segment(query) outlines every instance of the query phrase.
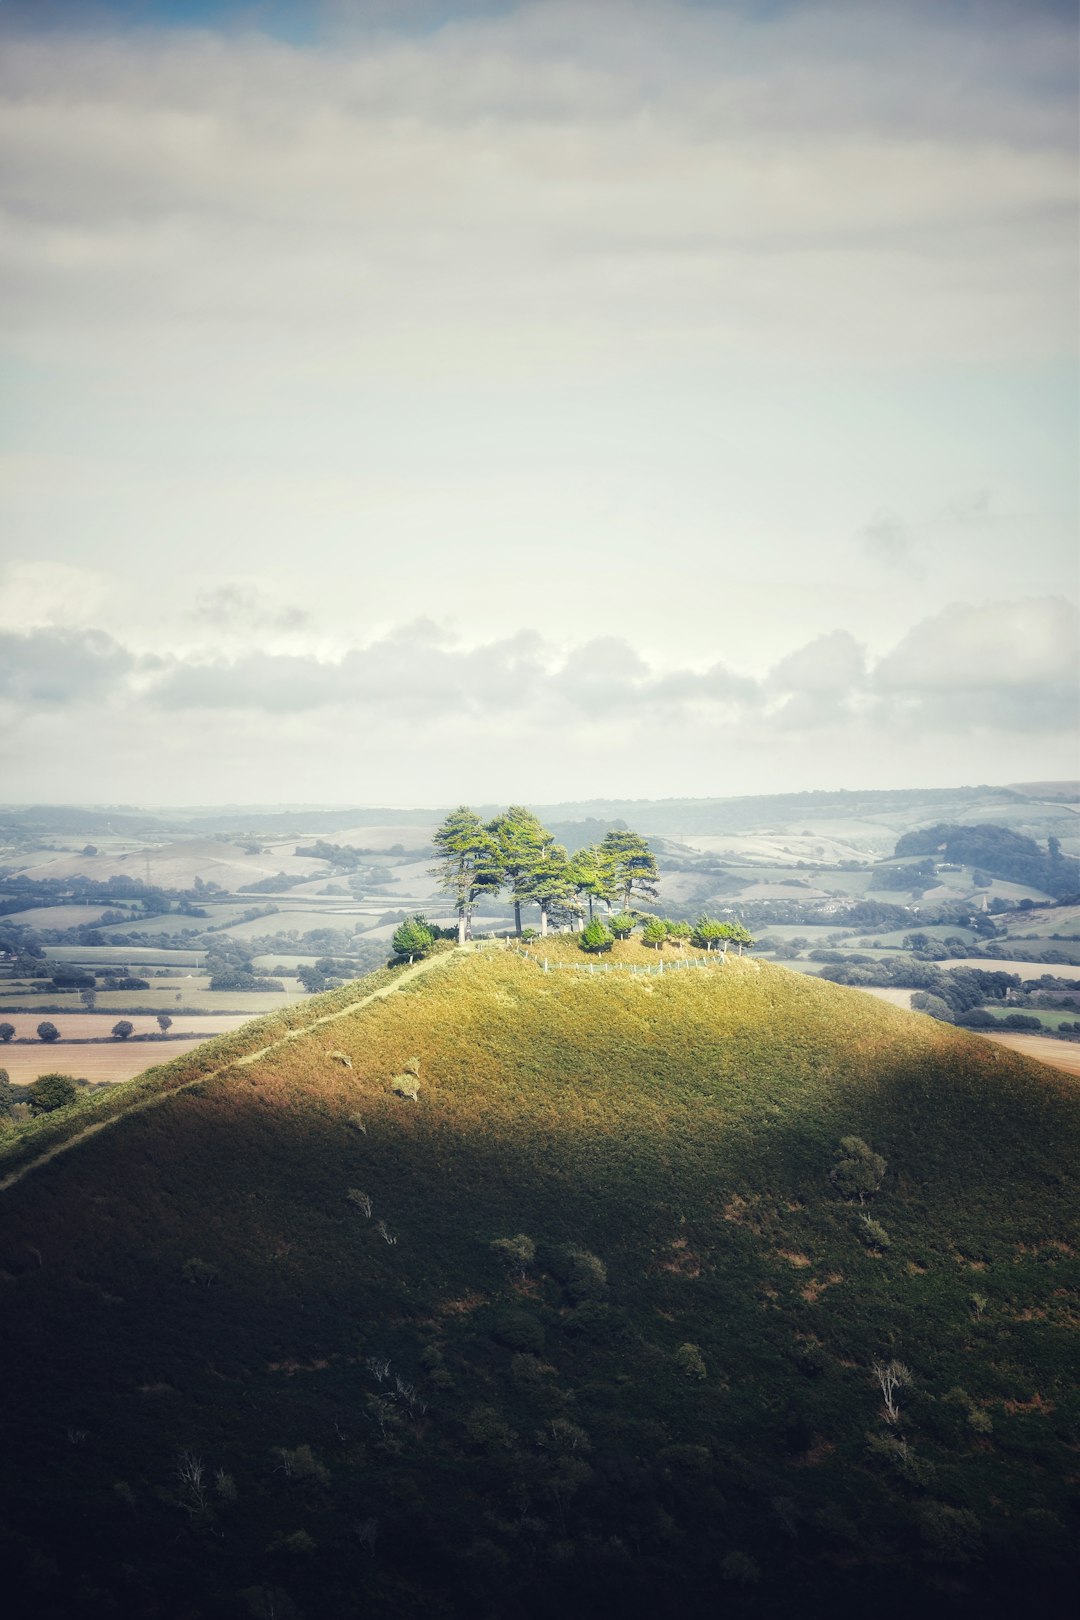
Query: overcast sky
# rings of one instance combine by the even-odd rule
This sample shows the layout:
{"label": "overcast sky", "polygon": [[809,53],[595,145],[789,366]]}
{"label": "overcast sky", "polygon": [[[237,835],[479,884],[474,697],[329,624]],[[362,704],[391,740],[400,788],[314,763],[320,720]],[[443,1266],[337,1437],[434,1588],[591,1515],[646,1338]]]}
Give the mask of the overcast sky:
{"label": "overcast sky", "polygon": [[10,0],[0,7],[2,454],[0,458],[0,715],[4,800],[432,802],[999,782],[1068,775],[1077,769],[1076,6],[1028,0],[708,3],[704,0],[538,0],[525,4],[328,0],[328,4]]}

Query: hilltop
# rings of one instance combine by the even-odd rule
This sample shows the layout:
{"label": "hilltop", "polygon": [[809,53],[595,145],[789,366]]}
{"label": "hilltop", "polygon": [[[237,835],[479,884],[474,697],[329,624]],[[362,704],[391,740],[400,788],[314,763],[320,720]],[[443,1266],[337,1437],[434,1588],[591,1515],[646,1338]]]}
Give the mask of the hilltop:
{"label": "hilltop", "polygon": [[[2,1531],[6,1586],[35,1617],[400,1616],[799,1615],[1013,1612],[1021,1601],[1061,1615],[1075,1575],[1077,1232],[1080,1107],[1074,1081],[936,1022],[748,958],[637,976],[617,966],[656,966],[640,943],[619,946],[593,974],[571,939],[545,943],[550,972],[513,951],[453,952],[298,1005],[30,1130],[5,1160],[24,1175],[0,1193],[8,1427]],[[109,1121],[46,1164],[31,1159],[75,1128]]]}

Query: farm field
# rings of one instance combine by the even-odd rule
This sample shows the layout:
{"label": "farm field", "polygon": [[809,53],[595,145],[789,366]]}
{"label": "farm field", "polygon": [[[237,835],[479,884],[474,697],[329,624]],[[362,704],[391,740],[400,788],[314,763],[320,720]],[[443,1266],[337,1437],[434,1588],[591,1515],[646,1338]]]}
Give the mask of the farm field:
{"label": "farm field", "polygon": [[300,934],[320,928],[335,928],[351,934],[359,926],[365,926],[371,923],[389,907],[389,903],[376,910],[373,906],[361,907],[344,904],[340,900],[319,909],[309,907],[292,909],[286,904],[280,905],[274,915],[228,926],[221,931],[232,939],[248,939],[272,933],[283,933],[294,931]]}
{"label": "farm field", "polygon": [[964,958],[950,959],[937,965],[943,968],[964,967],[1017,974],[1023,979],[1038,978],[1046,974],[1068,979],[1075,978],[1080,980],[1080,965],[1074,967],[1069,964],[1049,964],[1022,958],[996,958]]}
{"label": "farm field", "polygon": [[912,991],[908,989],[881,987],[860,987],[865,993],[889,1004],[910,1011]]}
{"label": "farm field", "polygon": [[90,966],[136,965],[170,967],[196,967],[205,956],[205,951],[144,947],[80,946],[46,946],[47,960]]}
{"label": "farm field", "polygon": [[115,1083],[130,1080],[154,1065],[185,1056],[203,1043],[200,1037],[157,1043],[109,1042],[101,1045],[77,1043],[52,1047],[40,1044],[1,1049],[12,1083],[27,1084],[42,1074],[61,1073],[96,1083]]}
{"label": "farm field", "polygon": [[[297,986],[279,992],[211,991],[205,988],[205,977],[201,985],[196,982],[178,991],[162,990],[97,992],[96,1009],[117,1015],[121,1013],[166,1011],[175,1016],[174,1008],[182,1007],[194,1013],[237,1014],[249,1018],[273,1011],[303,998],[306,993]],[[67,1006],[82,1011],[77,992],[54,992],[32,995],[18,992],[0,997],[0,1016],[11,1022],[13,1015],[3,1013],[6,1005],[40,1011],[50,1008],[61,1008],[54,1018],[67,1015]]]}
{"label": "farm field", "polygon": [[[235,1029],[250,1021],[245,1013],[218,1013],[214,1014],[176,1014],[170,1036],[189,1035],[199,1040]],[[60,1030],[62,1038],[81,1041],[108,1037],[116,1018],[111,1014],[80,1011],[55,1015],[52,1020]],[[16,1032],[13,1040],[36,1039],[36,1029],[39,1019],[35,1014],[16,1014],[5,1016],[5,1021],[13,1024]],[[159,1031],[155,1015],[148,1013],[130,1016],[135,1035],[158,1035]],[[0,1044],[0,1051],[13,1051],[12,1044]]]}
{"label": "farm field", "polygon": [[1035,1034],[1022,1032],[987,1032],[977,1031],[983,1038],[1005,1047],[1016,1054],[1029,1058],[1074,1076],[1080,1076],[1080,1043],[1052,1040]]}
{"label": "farm field", "polygon": [[190,931],[198,934],[226,926],[242,917],[252,904],[264,902],[264,896],[252,896],[250,900],[233,904],[206,905],[206,917],[196,917],[186,913],[171,913],[146,919],[137,919],[126,925],[117,925],[115,931],[109,924],[104,928],[105,938],[114,933],[137,932],[152,939],[157,936],[169,936]]}
{"label": "farm field", "polygon": [[[19,1014],[8,1020],[16,1025],[16,1041],[0,1046],[0,1066],[6,1069],[12,1083],[25,1084],[43,1073],[65,1073],[97,1083],[129,1080],[151,1066],[186,1055],[211,1036],[231,1032],[250,1021],[245,1015],[214,1015],[199,1019],[181,1016],[166,1040],[106,1040],[114,1019],[88,1013],[54,1017],[63,1039],[55,1044],[32,1040],[31,1044],[15,1044],[35,1034],[37,1018]],[[157,1023],[152,1016],[132,1017],[136,1035],[159,1034]]]}
{"label": "farm field", "polygon": [[[63,904],[28,909],[5,914],[4,921],[37,929],[64,929],[95,924],[109,911],[115,915],[119,908],[114,904],[85,905],[79,904]],[[123,926],[128,926],[126,918]]]}

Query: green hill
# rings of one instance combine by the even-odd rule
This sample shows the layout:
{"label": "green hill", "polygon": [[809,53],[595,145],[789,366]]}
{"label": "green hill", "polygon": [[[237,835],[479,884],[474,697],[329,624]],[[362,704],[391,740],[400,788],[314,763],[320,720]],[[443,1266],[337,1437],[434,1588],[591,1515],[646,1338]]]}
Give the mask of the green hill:
{"label": "green hill", "polygon": [[[445,953],[377,1001],[355,986],[214,1044],[220,1074],[171,1064],[7,1148],[14,1181],[0,1193],[6,1436],[0,1530],[5,1590],[34,1618],[363,1617],[807,1616],[1014,1613],[1020,1601],[1059,1615],[1074,1589],[1080,1404],[1075,1393],[1080,1106],[1074,1082],[973,1037],[846,990],[747,959],[656,974],[586,970],[572,941],[545,944],[551,972],[513,952]],[[85,1123],[108,1124],[36,1168],[29,1157]],[[655,954],[629,944],[603,963],[656,965]],[[878,1375],[898,1378],[890,1421]]]}

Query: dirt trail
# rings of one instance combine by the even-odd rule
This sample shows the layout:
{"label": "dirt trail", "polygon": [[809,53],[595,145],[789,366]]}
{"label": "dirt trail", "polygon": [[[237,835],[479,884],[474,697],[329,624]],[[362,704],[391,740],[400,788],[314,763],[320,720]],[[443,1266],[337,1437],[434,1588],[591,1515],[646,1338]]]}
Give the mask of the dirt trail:
{"label": "dirt trail", "polygon": [[374,1002],[397,993],[404,984],[449,959],[445,952],[410,965],[391,984],[381,987],[347,1007],[325,1015],[254,1052],[233,1060],[182,1085],[149,1098],[107,1119],[89,1124],[76,1134],[56,1144],[34,1159],[18,1167],[0,1180],[1,1193],[51,1160],[83,1142],[89,1137],[143,1110],[157,1106],[188,1089],[214,1079],[230,1070],[251,1065],[294,1040],[304,1037],[319,1028],[351,1015]]}

